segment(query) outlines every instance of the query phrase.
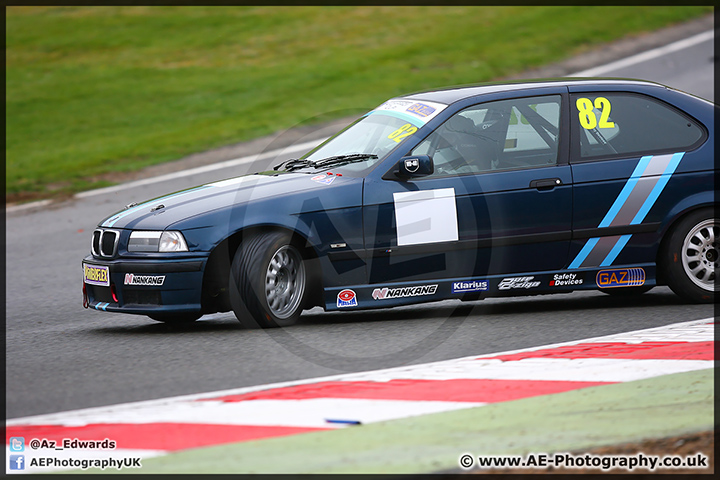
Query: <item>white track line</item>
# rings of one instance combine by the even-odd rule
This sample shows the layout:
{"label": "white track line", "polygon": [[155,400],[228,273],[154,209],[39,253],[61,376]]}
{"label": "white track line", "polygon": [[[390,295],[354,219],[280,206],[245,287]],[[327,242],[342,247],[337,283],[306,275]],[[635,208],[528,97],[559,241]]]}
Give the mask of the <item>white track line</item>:
{"label": "white track line", "polygon": [[600,75],[610,71],[619,69],[643,62],[696,45],[714,38],[714,30],[710,30],[691,37],[660,47],[623,59],[604,65],[591,68],[573,74],[567,75],[573,77],[592,77]]}
{"label": "white track line", "polygon": [[[115,405],[96,407],[10,419],[6,420],[6,426],[23,425],[28,424],[61,423],[69,417],[90,416],[100,414],[107,414],[116,409],[124,411],[174,404],[178,402],[217,398],[222,396],[237,395],[276,388],[330,381],[346,381],[352,379],[359,379],[370,372],[360,372],[351,374],[345,373],[335,375],[246,387],[236,388],[218,391],[184,395],[159,399],[134,402]],[[571,341],[503,352],[504,355],[535,350],[554,348],[582,343],[587,343],[605,341],[613,341],[622,336],[635,338],[646,334],[670,329],[680,334],[685,327],[715,320],[711,317],[704,319],[624,333]],[[421,365],[426,368],[431,366],[439,368],[456,366],[459,362],[473,360],[480,358],[497,356],[498,352],[484,355],[476,355],[425,364]],[[418,367],[414,366],[402,366],[371,371],[376,377],[399,375]],[[688,341],[698,341],[713,340],[714,325],[710,325],[702,337],[688,337]],[[681,337],[670,336],[674,339],[680,341]]]}

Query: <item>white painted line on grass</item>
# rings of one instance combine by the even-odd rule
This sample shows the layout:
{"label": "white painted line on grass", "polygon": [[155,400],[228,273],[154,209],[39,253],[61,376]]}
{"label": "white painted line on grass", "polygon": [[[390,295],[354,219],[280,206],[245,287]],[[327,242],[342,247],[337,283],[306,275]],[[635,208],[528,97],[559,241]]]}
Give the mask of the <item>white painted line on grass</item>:
{"label": "white painted line on grass", "polygon": [[610,71],[619,69],[643,62],[677,51],[696,45],[714,38],[714,30],[710,30],[691,37],[626,58],[604,65],[595,67],[568,75],[570,77],[592,77],[600,75]]}

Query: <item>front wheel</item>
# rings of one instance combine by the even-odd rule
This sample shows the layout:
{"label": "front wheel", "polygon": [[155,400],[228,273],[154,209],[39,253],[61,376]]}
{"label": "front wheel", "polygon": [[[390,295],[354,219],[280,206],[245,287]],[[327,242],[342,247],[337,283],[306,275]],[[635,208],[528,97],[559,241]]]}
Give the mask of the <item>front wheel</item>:
{"label": "front wheel", "polygon": [[720,235],[720,221],[715,215],[713,209],[704,209],[689,214],[672,230],[660,259],[661,267],[669,287],[677,294],[687,300],[698,303],[712,303],[717,298],[718,286],[715,273],[718,266],[720,250],[717,239]]}
{"label": "front wheel", "polygon": [[245,326],[266,328],[292,325],[297,321],[303,309],[307,282],[305,263],[300,252],[287,235],[279,232],[267,232],[253,235],[242,242],[238,248],[232,263],[229,282],[231,304],[238,320]]}

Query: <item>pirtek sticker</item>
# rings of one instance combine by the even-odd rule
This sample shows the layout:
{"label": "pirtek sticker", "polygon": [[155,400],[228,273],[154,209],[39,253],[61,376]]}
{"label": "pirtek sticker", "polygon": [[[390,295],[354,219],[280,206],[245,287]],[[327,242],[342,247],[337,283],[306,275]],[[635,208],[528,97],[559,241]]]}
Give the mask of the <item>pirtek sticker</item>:
{"label": "pirtek sticker", "polygon": [[157,286],[163,285],[166,276],[142,276],[129,273],[125,275],[124,284],[127,285]]}
{"label": "pirtek sticker", "polygon": [[337,298],[337,307],[341,308],[342,307],[352,307],[357,306],[357,300],[356,295],[354,291],[349,289],[345,289],[338,293]]}
{"label": "pirtek sticker", "polygon": [[428,285],[412,287],[388,288],[375,288],[372,294],[373,299],[377,300],[386,299],[417,296],[434,295],[436,292],[438,285]]}
{"label": "pirtek sticker", "polygon": [[625,268],[624,269],[602,270],[597,273],[596,278],[596,282],[599,287],[604,288],[626,287],[641,286],[645,283],[646,274],[643,268]]}

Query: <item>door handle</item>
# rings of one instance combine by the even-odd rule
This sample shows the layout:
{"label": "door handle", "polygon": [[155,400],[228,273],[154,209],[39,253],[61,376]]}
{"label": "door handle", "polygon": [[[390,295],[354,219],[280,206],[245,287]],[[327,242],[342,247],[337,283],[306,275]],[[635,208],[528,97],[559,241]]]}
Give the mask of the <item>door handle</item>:
{"label": "door handle", "polygon": [[557,186],[563,185],[561,179],[557,178],[549,178],[545,179],[540,179],[534,180],[530,182],[530,188],[536,188],[539,190],[550,190]]}

